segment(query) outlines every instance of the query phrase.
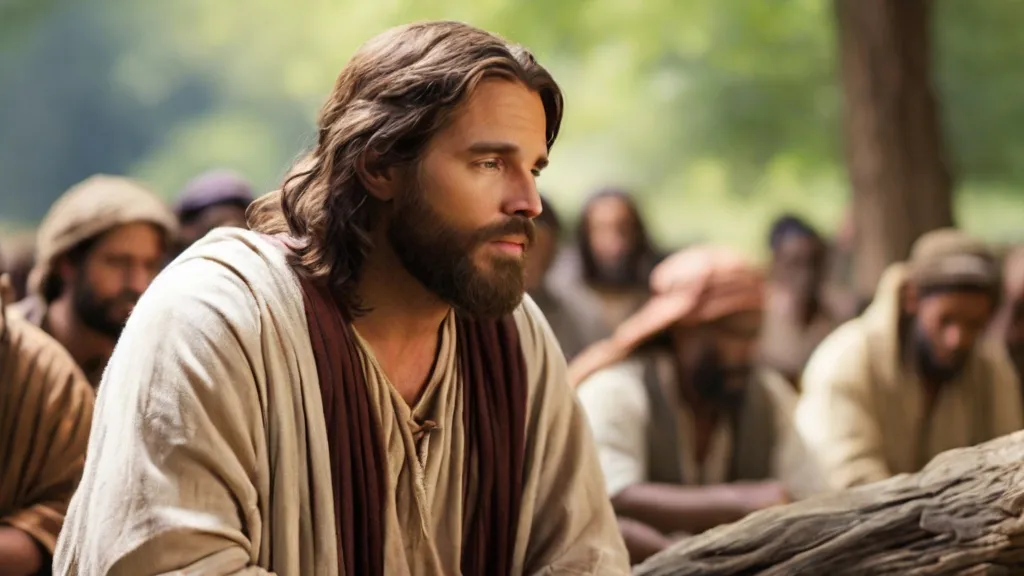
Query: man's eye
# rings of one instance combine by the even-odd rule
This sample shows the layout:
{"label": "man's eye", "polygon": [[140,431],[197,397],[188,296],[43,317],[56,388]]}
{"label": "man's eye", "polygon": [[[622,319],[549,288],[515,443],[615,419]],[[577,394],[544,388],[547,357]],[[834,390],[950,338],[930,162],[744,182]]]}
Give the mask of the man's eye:
{"label": "man's eye", "polygon": [[541,174],[541,170],[537,168],[530,170],[534,177],[539,177]]}
{"label": "man's eye", "polygon": [[500,161],[497,159],[488,159],[480,162],[480,166],[485,169],[490,170],[495,170],[500,168]]}

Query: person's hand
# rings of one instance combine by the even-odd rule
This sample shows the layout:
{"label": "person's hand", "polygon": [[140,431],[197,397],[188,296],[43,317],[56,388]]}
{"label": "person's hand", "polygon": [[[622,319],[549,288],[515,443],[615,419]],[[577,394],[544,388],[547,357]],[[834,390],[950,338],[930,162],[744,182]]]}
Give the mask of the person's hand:
{"label": "person's hand", "polygon": [[780,482],[772,481],[764,482],[748,482],[733,484],[736,490],[742,506],[749,513],[774,506],[792,503],[791,497]]}

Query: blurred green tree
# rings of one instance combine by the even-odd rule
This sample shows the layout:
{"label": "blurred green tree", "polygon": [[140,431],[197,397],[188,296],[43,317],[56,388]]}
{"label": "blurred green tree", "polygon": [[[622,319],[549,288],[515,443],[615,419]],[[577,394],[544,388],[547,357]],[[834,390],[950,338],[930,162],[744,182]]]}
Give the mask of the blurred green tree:
{"label": "blurred green tree", "polygon": [[[632,187],[642,198],[657,235],[669,244],[707,237],[750,247],[760,245],[767,222],[779,209],[795,209],[828,228],[839,221],[847,201],[839,40],[833,4],[816,0],[652,1],[608,0],[384,0],[365,2],[171,0],[163,3],[46,0],[53,7],[24,23],[24,30],[0,46],[0,219],[35,220],[65,187],[95,171],[119,171],[139,175],[170,198],[195,171],[224,164],[250,175],[259,189],[272,189],[291,160],[310,142],[315,113],[348,56],[367,38],[391,25],[423,18],[452,18],[468,21],[530,46],[561,81],[568,101],[564,130],[541,184],[568,215],[590,189],[608,182]],[[1024,1],[962,2],[935,2],[933,68],[950,161],[961,189],[1017,190],[1024,181],[1024,135],[1015,129],[1024,112],[1013,104],[1024,89],[1024,80],[1014,72],[1024,39],[1011,28],[1024,16]],[[966,223],[994,236],[1017,228],[1008,207],[1023,196],[1003,195],[979,208],[981,195],[970,193],[956,207]]]}

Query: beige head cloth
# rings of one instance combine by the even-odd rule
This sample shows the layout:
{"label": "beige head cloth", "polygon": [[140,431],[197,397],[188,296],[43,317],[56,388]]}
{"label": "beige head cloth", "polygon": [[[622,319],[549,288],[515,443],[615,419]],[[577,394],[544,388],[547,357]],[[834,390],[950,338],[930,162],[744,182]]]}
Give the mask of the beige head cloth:
{"label": "beige head cloth", "polygon": [[574,387],[597,370],[625,359],[641,345],[676,324],[701,325],[738,312],[764,310],[764,277],[762,271],[741,255],[727,248],[716,246],[696,246],[679,251],[665,259],[653,270],[650,278],[651,298],[644,306],[621,324],[610,338],[597,342],[575,358],[569,368],[569,381]]}
{"label": "beige head cloth", "polygon": [[56,260],[80,243],[124,224],[142,222],[153,224],[163,231],[168,240],[177,233],[177,220],[168,206],[152,192],[131,179],[100,174],[93,176],[73,186],[54,203],[39,227],[36,248],[36,261],[28,280],[28,294],[41,296],[42,289],[53,270]]}
{"label": "beige head cloth", "polygon": [[1001,287],[1001,270],[992,251],[985,243],[953,228],[943,228],[924,233],[912,246],[908,266],[911,278],[919,289],[926,289],[936,287],[969,286],[997,292]]}

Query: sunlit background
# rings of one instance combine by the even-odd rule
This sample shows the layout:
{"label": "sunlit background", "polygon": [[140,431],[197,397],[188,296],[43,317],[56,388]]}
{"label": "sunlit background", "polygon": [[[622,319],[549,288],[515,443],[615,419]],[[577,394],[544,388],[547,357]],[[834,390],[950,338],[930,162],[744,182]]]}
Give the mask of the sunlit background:
{"label": "sunlit background", "polygon": [[[32,227],[66,187],[97,171],[138,176],[170,200],[194,174],[211,167],[232,167],[249,177],[260,191],[273,190],[287,166],[310,142],[317,111],[347,58],[362,42],[387,27],[414,20],[444,18],[471,22],[529,46],[560,82],[567,99],[565,124],[541,183],[568,221],[589,191],[608,184],[629,187],[640,197],[656,238],[667,248],[700,239],[719,240],[761,254],[768,221],[782,210],[792,210],[833,231],[846,210],[848,188],[841,135],[841,106],[832,3],[821,0],[375,0],[371,1],[189,0],[132,3],[125,0],[6,0],[0,8],[0,233]],[[1017,0],[937,1],[934,65],[947,142],[954,163],[958,223],[990,240],[1024,240],[1024,77],[1022,73],[1024,2]]]}

